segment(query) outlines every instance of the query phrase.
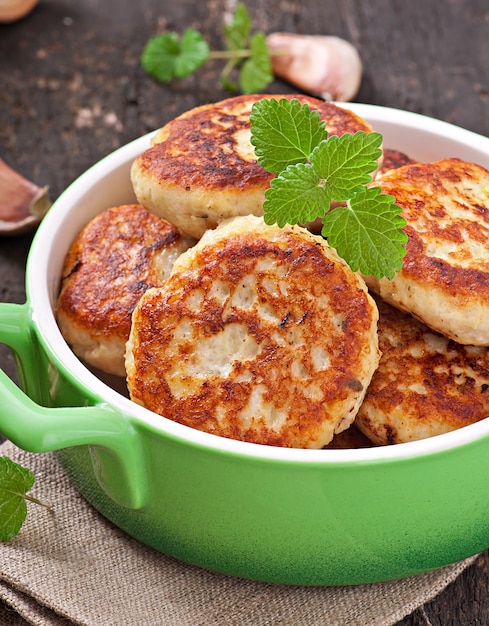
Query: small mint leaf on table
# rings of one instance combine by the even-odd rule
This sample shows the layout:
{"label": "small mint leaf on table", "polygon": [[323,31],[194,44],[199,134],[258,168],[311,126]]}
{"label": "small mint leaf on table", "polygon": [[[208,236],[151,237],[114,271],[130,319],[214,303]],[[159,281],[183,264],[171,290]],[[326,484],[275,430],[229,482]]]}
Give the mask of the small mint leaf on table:
{"label": "small mint leaf on table", "polygon": [[224,36],[225,48],[228,50],[240,50],[245,49],[248,45],[248,41],[251,30],[251,20],[250,15],[246,7],[243,3],[238,3],[229,23],[224,26]]}
{"label": "small mint leaf on table", "polygon": [[193,72],[199,67],[204,64],[209,57],[210,50],[208,45],[201,33],[193,29],[188,29],[184,31],[181,40],[181,54],[175,59],[175,73],[178,78],[187,76]]}
{"label": "small mint leaf on table", "polygon": [[208,59],[210,54],[209,47],[202,35],[198,31],[188,28],[180,38],[176,33],[165,33],[149,39],[144,48],[141,57],[141,63],[146,72],[155,78],[163,82],[169,82],[176,78],[182,78],[192,73]]}
{"label": "small mint leaf on table", "polygon": [[265,36],[262,32],[257,32],[252,37],[250,43],[250,58],[245,61],[242,65],[239,72],[239,77],[240,87],[243,93],[248,94],[262,91],[273,79],[270,57]]}
{"label": "small mint leaf on table", "polygon": [[52,512],[51,506],[27,494],[34,484],[35,479],[33,473],[28,469],[13,461],[7,457],[0,457],[0,541],[8,541],[18,533],[24,522],[27,514],[26,500],[46,508]]}
{"label": "small mint leaf on table", "polygon": [[[239,88],[237,81],[231,79],[231,73],[243,63],[242,52],[248,48],[251,29],[251,18],[247,9],[244,4],[239,2],[229,23],[224,25],[224,43],[225,51],[229,54],[224,54],[223,57],[227,58],[227,62],[222,71],[220,77],[220,82],[224,89],[233,92],[237,92]],[[211,52],[209,57],[220,57],[219,53]]]}
{"label": "small mint leaf on table", "polygon": [[353,271],[359,271],[366,275],[372,275],[378,278],[392,278],[395,272],[401,269],[407,235],[402,229],[406,221],[400,215],[401,210],[392,196],[382,193],[380,187],[364,188],[348,202],[346,207],[339,206],[327,213],[323,220],[322,235],[327,238],[328,242],[349,265]]}
{"label": "small mint leaf on table", "polygon": [[307,104],[302,105],[297,99],[284,99],[267,98],[257,102],[253,105],[250,117],[252,132],[251,142],[254,147],[258,163],[268,171],[272,173],[278,173],[285,169],[288,165],[307,162],[313,149],[323,140],[327,138],[325,123],[321,120],[318,112],[309,109]]}
{"label": "small mint leaf on table", "polygon": [[0,541],[8,541],[18,533],[24,522],[27,514],[27,509],[25,497],[26,493],[32,488],[35,478],[31,471],[12,461],[7,457],[0,457]]}
{"label": "small mint leaf on table", "polygon": [[[143,68],[147,73],[159,81],[168,83],[175,79],[187,76],[196,70],[207,61],[219,59],[227,61],[220,75],[221,85],[227,90],[236,91],[240,88],[243,93],[261,92],[274,78],[269,51],[265,34],[261,31],[251,34],[251,18],[244,4],[238,3],[229,23],[224,26],[224,50],[210,50],[207,42],[199,31],[191,28],[186,29],[181,37],[175,33],[169,32],[157,35],[149,39],[143,49],[140,60]],[[238,81],[231,78],[232,72],[237,75]]]}
{"label": "small mint leaf on table", "polygon": [[[224,89],[230,92],[237,92],[239,88],[237,82],[236,82],[230,78],[228,70],[228,66],[227,65],[221,74],[220,79],[221,84]],[[233,66],[230,63],[229,66]]]}

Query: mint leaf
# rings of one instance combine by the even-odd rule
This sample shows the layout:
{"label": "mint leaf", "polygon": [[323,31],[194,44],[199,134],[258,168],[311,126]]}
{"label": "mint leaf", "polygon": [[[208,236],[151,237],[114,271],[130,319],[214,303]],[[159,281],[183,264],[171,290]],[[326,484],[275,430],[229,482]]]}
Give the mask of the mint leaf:
{"label": "mint leaf", "polygon": [[323,222],[322,234],[354,271],[360,270],[363,274],[392,278],[402,265],[407,237],[403,230],[406,223],[393,197],[382,193],[380,188],[368,187],[381,153],[382,136],[378,133],[360,132],[328,137],[318,114],[296,100],[264,99],[254,104],[251,114],[251,139],[258,161],[266,170],[276,174],[265,194],[264,219],[267,224],[305,224],[320,218]]}
{"label": "mint leaf", "polygon": [[228,91],[233,92],[237,92],[239,88],[238,83],[230,78],[230,74],[235,66],[238,64],[236,61],[229,61],[223,69],[220,76],[220,81],[223,88]]}
{"label": "mint leaf", "polygon": [[201,34],[197,31],[193,29],[188,29],[184,31],[181,40],[181,54],[175,59],[175,70],[176,76],[180,78],[189,75],[204,63],[209,58],[209,46]]}
{"label": "mint leaf", "polygon": [[[141,65],[148,74],[163,82],[169,82],[177,78],[188,76],[208,60],[225,59],[226,63],[220,77],[222,86],[227,90],[237,91],[239,87],[244,94],[262,91],[274,79],[268,47],[264,32],[258,32],[251,36],[251,18],[244,4],[238,3],[230,22],[224,26],[224,50],[211,51],[206,41],[200,32],[190,28],[185,30],[181,38],[175,33],[170,32],[158,35],[148,40],[141,54]],[[238,76],[239,82],[231,79],[232,71]]]}
{"label": "mint leaf", "polygon": [[262,91],[273,79],[270,57],[265,35],[260,32],[253,34],[250,43],[250,58],[243,63],[240,70],[239,81],[242,92],[246,94]]}
{"label": "mint leaf", "polygon": [[258,162],[266,170],[273,173],[279,173],[291,164],[304,163],[308,161],[312,151],[322,140],[326,139],[325,122],[321,121],[318,111],[311,111],[307,104],[301,105],[297,99],[290,100],[283,98],[279,100],[271,98],[258,101],[253,105],[250,117],[252,134],[251,142],[254,147]]}
{"label": "mint leaf", "polygon": [[401,208],[395,204],[395,200],[392,196],[385,194],[377,187],[364,189],[349,200],[346,207],[339,206],[327,213],[323,220],[322,235],[327,238],[328,242],[349,265],[353,271],[359,271],[366,275],[372,275],[378,278],[384,277],[392,278],[395,272],[401,269],[407,235],[402,229],[406,221],[400,216]]}
{"label": "mint leaf", "polygon": [[25,520],[27,513],[27,508],[25,498],[26,492],[30,490],[34,483],[34,476],[32,472],[4,456],[0,458],[0,541],[8,541],[18,533]]}
{"label": "mint leaf", "polygon": [[382,152],[380,147],[382,143],[382,136],[378,133],[367,133],[360,131],[352,135],[348,133],[341,136],[330,136],[327,141],[322,143],[314,149],[310,157],[310,161],[323,184],[329,186],[331,197],[338,201],[342,201],[350,198],[365,185],[371,181],[370,173],[377,169],[378,165],[377,159],[381,158]]}
{"label": "mint leaf", "polygon": [[193,29],[186,29],[181,38],[175,33],[165,33],[149,39],[144,48],[141,57],[141,63],[146,72],[155,78],[163,82],[169,82],[175,78],[182,78],[192,73],[208,59],[210,54],[208,44],[200,33]]}
{"label": "mint leaf", "polygon": [[175,77],[174,62],[175,57],[180,53],[180,45],[177,33],[165,33],[167,34],[158,35],[148,40],[143,50],[141,57],[141,63],[145,71],[150,75],[163,82],[170,82]]}
{"label": "mint leaf", "polygon": [[286,223],[293,224],[299,223],[303,224],[325,214],[331,201],[331,196],[327,188],[319,184],[318,177],[313,167],[308,164],[299,163],[290,166],[270,183],[270,188],[265,192],[264,213],[264,221],[270,225],[276,223],[282,228]]}
{"label": "mint leaf", "polygon": [[246,58],[242,54],[248,47],[251,28],[251,18],[244,4],[239,3],[229,23],[224,26],[224,35],[225,49],[229,54],[222,55],[215,52],[210,53],[210,58],[217,58],[222,57],[228,59],[220,75],[220,82],[224,89],[233,92],[237,92],[239,88],[237,81],[232,80],[230,76],[234,69],[243,64],[243,59]]}
{"label": "mint leaf", "polygon": [[246,48],[248,45],[248,40],[251,29],[251,19],[248,11],[246,7],[243,3],[238,3],[238,4],[230,22],[224,26],[224,34],[225,48],[228,50],[240,50]]}

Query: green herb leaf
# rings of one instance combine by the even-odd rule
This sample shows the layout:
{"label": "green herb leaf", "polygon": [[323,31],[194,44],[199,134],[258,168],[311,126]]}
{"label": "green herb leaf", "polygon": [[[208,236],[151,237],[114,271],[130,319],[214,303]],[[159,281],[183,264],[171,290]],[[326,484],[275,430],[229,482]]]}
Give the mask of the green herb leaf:
{"label": "green herb leaf", "polygon": [[277,177],[271,181],[269,189],[265,192],[264,213],[264,219],[267,224],[277,223],[282,228],[286,223],[293,224],[299,223],[303,224],[323,215],[329,206],[332,197],[326,188],[318,184],[318,177],[313,167],[309,164],[300,163],[289,166]]}
{"label": "green herb leaf", "polygon": [[258,32],[253,35],[250,42],[250,50],[251,56],[242,65],[240,70],[239,79],[240,86],[243,93],[253,93],[262,91],[273,79],[270,57],[264,33]]}
{"label": "green herb leaf", "polygon": [[209,47],[201,33],[193,29],[187,29],[183,34],[181,40],[181,55],[175,60],[175,71],[177,77],[183,77],[189,75],[204,63],[209,58]]}
{"label": "green herb leaf", "polygon": [[230,75],[234,68],[239,62],[232,60],[226,64],[221,73],[220,77],[220,81],[223,88],[228,91],[233,92],[237,92],[239,88],[238,83],[230,78]]}
{"label": "green herb leaf", "polygon": [[378,133],[367,133],[360,131],[353,135],[348,133],[341,136],[330,136],[327,141],[322,143],[314,149],[310,157],[310,161],[322,183],[330,188],[331,197],[338,201],[346,200],[352,197],[356,191],[360,190],[371,181],[371,173],[377,169],[378,165],[377,159],[381,158],[382,152],[380,147],[382,143],[382,136]]}
{"label": "green herb leaf", "polygon": [[307,104],[301,105],[297,99],[288,100],[284,98],[279,100],[271,98],[258,101],[253,105],[250,117],[252,133],[251,142],[254,147],[258,162],[269,172],[278,173],[285,169],[288,165],[307,162],[313,150],[322,140],[326,139],[325,122],[321,121],[318,111],[311,111]]}
{"label": "green herb leaf", "polygon": [[339,206],[327,213],[323,220],[322,235],[327,238],[330,245],[335,248],[340,256],[347,261],[353,271],[359,271],[366,275],[372,275],[378,278],[392,278],[395,272],[401,269],[402,259],[405,255],[406,234],[402,229],[406,221],[400,216],[401,208],[395,204],[395,200],[392,196],[382,193],[380,187],[364,188],[348,202],[346,207]]}
{"label": "green herb leaf", "polygon": [[[251,35],[251,19],[248,11],[243,3],[238,3],[230,22],[224,26],[225,50],[211,51],[206,41],[200,32],[190,28],[185,31],[181,38],[175,33],[170,32],[158,35],[148,40],[141,55],[141,63],[144,70],[150,75],[163,82],[169,82],[189,75],[210,59],[225,59],[226,63],[221,73],[221,83],[225,89],[232,91],[240,89],[244,93],[262,92],[274,77],[265,35],[262,31]],[[235,82],[231,77],[231,73],[236,73],[239,80]]]}
{"label": "green herb leaf", "polygon": [[246,7],[243,3],[238,3],[238,4],[230,22],[224,26],[224,34],[225,48],[228,50],[241,50],[247,48],[251,29],[251,19],[248,11]]}
{"label": "green herb leaf", "polygon": [[193,29],[186,29],[181,38],[175,33],[165,33],[149,39],[142,52],[141,61],[143,67],[148,74],[163,82],[169,82],[175,78],[182,78],[192,73],[208,59],[210,54],[208,44],[200,33]]}
{"label": "green herb leaf", "polygon": [[27,508],[25,498],[26,493],[31,489],[34,483],[34,476],[32,472],[4,456],[0,458],[0,541],[8,541],[18,533],[24,522],[27,514]]}
{"label": "green herb leaf", "polygon": [[395,272],[401,269],[407,237],[403,229],[406,223],[393,197],[381,193],[381,188],[367,187],[371,180],[371,174],[377,167],[377,161],[381,154],[382,136],[378,133],[359,133],[328,137],[318,114],[296,100],[278,100],[264,99],[254,104],[251,115],[251,139],[259,163],[267,170],[277,174],[265,194],[264,217],[266,223],[280,225],[312,222],[319,217],[323,222],[322,234],[354,271],[360,270],[363,274],[392,278]]}

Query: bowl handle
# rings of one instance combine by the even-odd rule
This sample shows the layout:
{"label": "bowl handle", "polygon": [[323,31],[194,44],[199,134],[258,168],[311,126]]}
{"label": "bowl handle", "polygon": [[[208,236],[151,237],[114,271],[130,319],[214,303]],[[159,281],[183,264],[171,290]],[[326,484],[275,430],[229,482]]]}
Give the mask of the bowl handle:
{"label": "bowl handle", "polygon": [[27,395],[30,386],[34,394],[35,381],[40,377],[34,375],[35,365],[35,352],[31,338],[28,306],[0,302],[0,341],[13,349],[19,362],[19,377],[27,390],[25,394],[0,368],[0,433],[24,450],[31,452],[48,452],[81,445],[89,445],[95,475],[103,490],[116,502],[125,507],[134,509],[141,508],[146,500],[147,490],[145,465],[139,437],[127,416],[105,404],[79,407],[45,407],[35,402]]}
{"label": "bowl handle", "polygon": [[30,310],[27,304],[0,303],[0,343],[4,343],[11,348],[14,352],[15,363],[20,386],[24,389],[29,396],[33,398],[38,398],[42,397],[39,387],[39,376],[36,370],[37,366],[37,361],[34,351],[34,344],[31,333],[31,319]]}

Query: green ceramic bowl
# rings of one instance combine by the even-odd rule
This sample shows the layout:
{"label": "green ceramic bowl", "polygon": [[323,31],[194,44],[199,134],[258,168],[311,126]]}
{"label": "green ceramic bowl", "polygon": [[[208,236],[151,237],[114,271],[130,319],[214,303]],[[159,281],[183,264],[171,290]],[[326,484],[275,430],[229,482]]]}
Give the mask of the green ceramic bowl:
{"label": "green ceramic bowl", "polygon": [[[21,448],[37,453],[56,449],[74,484],[101,513],[131,535],[162,552],[208,569],[257,580],[306,585],[339,585],[373,582],[413,575],[454,562],[489,547],[489,419],[433,439],[387,447],[351,450],[290,450],[234,441],[196,431],[158,416],[134,404],[107,379],[103,381],[78,360],[60,335],[53,312],[63,259],[75,235],[89,219],[108,206],[134,201],[129,176],[130,163],[150,144],[147,135],[117,150],[87,171],[62,194],[43,221],[34,240],[28,262],[26,281],[28,297],[25,305],[0,304],[0,341],[12,347],[19,364],[20,389],[0,371],[0,431]],[[462,129],[415,114],[367,105],[349,106],[384,134],[385,146],[405,151],[419,161],[457,156],[489,167],[489,140]]]}

